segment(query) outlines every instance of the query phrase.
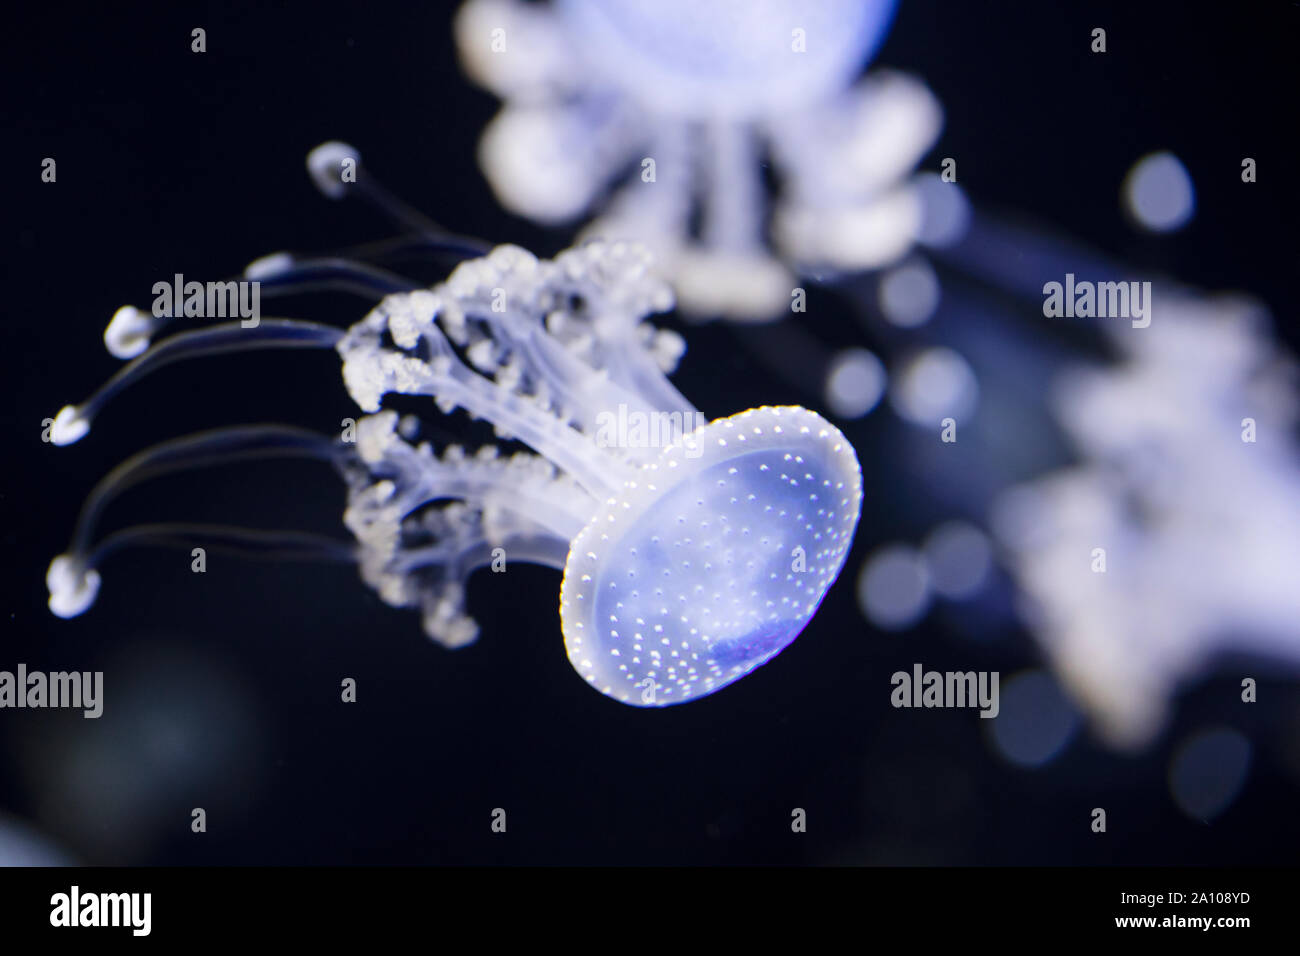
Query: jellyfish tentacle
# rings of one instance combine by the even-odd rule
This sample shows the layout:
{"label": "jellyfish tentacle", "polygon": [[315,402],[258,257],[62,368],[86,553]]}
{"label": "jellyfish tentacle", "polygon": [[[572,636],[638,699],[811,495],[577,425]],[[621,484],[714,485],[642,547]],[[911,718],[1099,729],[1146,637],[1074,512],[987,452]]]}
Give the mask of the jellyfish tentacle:
{"label": "jellyfish tentacle", "polygon": [[476,570],[494,563],[499,552],[506,560],[538,564],[562,570],[567,552],[567,542],[562,545],[554,538],[522,535],[510,535],[498,543],[485,540],[463,541],[455,555],[431,551],[426,556],[415,552],[408,558],[414,562],[423,562],[425,567],[440,569],[440,582],[433,586],[428,586],[421,592],[422,624],[429,637],[450,648],[462,646],[476,638],[478,631],[477,622],[465,612],[465,590],[468,579]]}
{"label": "jellyfish tentacle", "polygon": [[407,573],[435,564],[450,564],[458,569],[458,575],[466,579],[475,571],[492,563],[495,551],[499,548],[504,559],[510,562],[537,564],[557,570],[563,570],[568,552],[568,543],[545,534],[517,533],[498,538],[481,537],[471,542],[463,542],[454,550],[454,557],[447,557],[453,550],[442,544],[406,551],[394,565]]}
{"label": "jellyfish tentacle", "polygon": [[[520,387],[556,399],[561,410],[589,434],[601,413],[622,407],[638,412],[675,411],[694,413],[696,408],[667,381],[664,371],[673,367],[683,348],[680,337],[640,322],[647,313],[672,308],[671,293],[648,273],[648,257],[643,250],[626,243],[595,242],[557,257],[551,269],[522,250],[504,247],[485,260],[463,264],[450,276],[445,286],[455,297],[455,306],[444,313],[452,335],[462,343],[473,340],[466,318],[483,328],[499,347],[479,366],[492,370],[502,357],[519,361]],[[504,292],[508,307],[498,311],[492,299]]]}
{"label": "jellyfish tentacle", "polygon": [[652,120],[646,158],[655,160],[654,180],[645,182],[646,169],[635,179],[617,188],[604,212],[583,231],[581,239],[628,240],[635,239],[653,244],[661,262],[688,232],[693,199],[693,169],[695,157],[685,126]]}
{"label": "jellyfish tentacle", "polygon": [[[454,234],[390,191],[362,165],[359,152],[349,144],[338,141],[327,141],[310,151],[305,162],[314,185],[327,197],[336,200],[357,194],[406,231],[445,244],[449,247],[458,246],[466,255],[483,255],[491,246],[483,241]],[[350,168],[350,175],[343,175]]]}
{"label": "jellyfish tentacle", "polygon": [[294,258],[332,258],[371,264],[418,257],[423,260],[427,258],[465,260],[479,257],[485,253],[477,241],[453,234],[440,235],[420,233],[402,233],[387,238],[349,246],[307,256],[289,252]]}
{"label": "jellyfish tentacle", "polygon": [[[285,251],[266,255],[249,264],[240,275],[221,280],[220,285],[243,281],[257,281],[259,292],[270,296],[322,290],[342,290],[374,300],[388,294],[421,288],[419,283],[360,260],[416,252],[466,260],[484,255],[491,247],[484,241],[451,233],[387,190],[366,171],[365,177],[350,180],[367,200],[409,232],[396,238],[354,247],[336,254],[301,257]],[[115,312],[104,332],[104,343],[111,354],[124,360],[138,357],[176,316],[151,314],[128,304]],[[319,191],[333,199],[343,198],[349,191],[337,168],[345,159],[354,162],[354,172],[360,175],[360,156],[353,147],[332,140],[309,152],[306,166]]]}
{"label": "jellyfish tentacle", "polygon": [[380,340],[387,324],[383,303],[366,322],[352,329],[338,344],[344,360],[344,381],[355,402],[366,412],[376,412],[385,393],[432,396],[445,414],[461,406],[473,417],[490,421],[499,431],[540,450],[575,477],[595,497],[609,497],[622,482],[612,476],[619,468],[612,455],[593,455],[590,443],[576,430],[526,396],[507,391],[462,362],[442,332],[431,322],[408,340],[411,347],[423,341],[432,353],[429,361],[383,348]]}
{"label": "jellyfish tentacle", "polygon": [[[345,522],[358,541],[362,576],[390,606],[422,606],[425,631],[446,646],[459,646],[472,640],[478,628],[464,610],[464,584],[474,570],[499,558],[563,568],[571,538],[587,523],[597,501],[543,459],[524,452],[503,460],[490,445],[471,458],[455,445],[436,458],[427,444],[412,448],[396,431],[397,413],[386,411],[359,421],[357,451],[364,468],[353,473]],[[413,513],[430,503],[444,503],[417,516]]]}
{"label": "jellyfish tentacle", "polygon": [[[669,311],[675,303],[670,288],[651,271],[651,253],[638,243],[593,241],[558,255],[555,266],[572,282],[573,292],[595,303],[581,315],[566,314],[563,322],[586,330],[594,346],[594,362],[617,384],[638,394],[648,409],[660,412],[679,411],[694,415],[697,408],[669,381],[666,374],[674,370],[685,348],[681,337],[670,330],[658,329],[644,320],[648,314]],[[555,316],[552,312],[548,317],[548,326]]]}
{"label": "jellyfish tentacle", "polygon": [[711,197],[704,226],[704,237],[707,244],[723,251],[751,253],[761,246],[761,210],[764,204],[763,188],[758,172],[759,161],[757,145],[753,134],[745,123],[718,120],[707,124],[705,132],[710,146],[705,152],[707,160],[705,168],[707,194]]}
{"label": "jellyfish tentacle", "polygon": [[354,564],[357,560],[355,545],[323,536],[304,532],[256,529],[225,525],[162,523],[133,526],[116,531],[103,539],[89,552],[62,554],[52,560],[46,575],[50,609],[59,617],[70,618],[84,613],[94,602],[101,584],[99,569],[110,555],[123,548],[144,545],[187,547],[200,543],[204,548],[275,560],[319,560]]}
{"label": "jellyfish tentacle", "polygon": [[[51,609],[64,618],[82,613],[93,601],[98,588],[98,566],[106,556],[129,544],[168,544],[185,539],[185,528],[210,530],[218,526],[178,525],[147,525],[116,532],[96,544],[93,540],[96,525],[110,502],[128,489],[144,481],[176,472],[254,459],[297,457],[329,460],[339,468],[350,453],[341,444],[319,434],[289,426],[270,424],[215,429],[173,439],[138,452],[108,473],[89,494],[80,511],[68,550],[54,559],[47,576]],[[308,535],[297,539],[285,539],[287,549],[297,541],[304,547],[329,541]],[[241,529],[231,527],[214,537],[235,545]],[[252,537],[249,550],[265,549],[270,540]],[[329,542],[328,554],[350,545]]]}
{"label": "jellyfish tentacle", "polygon": [[113,397],[149,373],[177,361],[211,355],[270,348],[334,348],[343,336],[342,330],[320,324],[291,319],[262,319],[256,327],[244,327],[238,322],[221,324],[211,328],[176,334],[154,345],[115,374],[87,400],[78,405],[66,405],[55,415],[50,438],[57,445],[72,444],[88,432],[94,418]]}
{"label": "jellyfish tentacle", "polygon": [[201,543],[206,549],[271,560],[318,560],[343,563],[355,563],[357,559],[355,545],[314,533],[277,529],[269,530],[227,525],[192,523],[158,523],[133,526],[114,532],[101,541],[88,558],[89,567],[97,567],[112,553],[125,547],[146,544],[184,547]]}
{"label": "jellyfish tentacle", "polygon": [[110,502],[135,485],[170,473],[249,460],[288,457],[314,458],[338,463],[346,453],[337,441],[307,430],[278,424],[264,424],[221,428],[179,437],[147,448],[125,460],[101,479],[87,497],[78,518],[71,548],[73,553],[87,553],[95,526]]}
{"label": "jellyfish tentacle", "polygon": [[242,274],[245,279],[259,282],[262,296],[286,295],[312,291],[347,291],[376,302],[388,294],[413,291],[421,287],[420,283],[385,269],[351,259],[336,256],[300,257],[283,252],[259,258],[247,266]]}
{"label": "jellyfish tentacle", "polygon": [[[680,354],[671,335],[659,335],[639,322],[650,311],[671,307],[671,292],[645,269],[644,254],[623,243],[594,243],[545,264],[516,247],[501,247],[484,259],[460,264],[446,282],[429,291],[388,297],[339,343],[347,386],[362,409],[376,411],[385,392],[432,395],[445,412],[459,406],[541,451],[599,499],[616,492],[646,458],[643,449],[603,447],[590,439],[602,415],[625,409],[646,414],[672,410],[694,417],[696,409],[668,383],[662,369]],[[583,308],[574,308],[566,299],[589,298]],[[459,345],[474,368],[462,360],[451,341]],[[383,344],[387,333],[398,349]]]}
{"label": "jellyfish tentacle", "polygon": [[478,623],[466,612],[465,595],[468,578],[478,569],[494,563],[499,554],[504,561],[533,563],[562,570],[568,545],[548,536],[511,535],[498,541],[466,534],[454,538],[449,536],[436,545],[404,553],[401,560],[393,569],[412,585],[408,599],[401,602],[388,602],[400,606],[420,605],[422,613],[422,626],[429,637],[449,648],[459,647],[476,639]]}
{"label": "jellyfish tentacle", "polygon": [[[536,396],[555,408],[559,416],[589,434],[600,411],[621,404],[640,410],[650,410],[641,395],[613,378],[608,367],[600,367],[579,357],[577,352],[596,348],[594,341],[578,341],[577,321],[553,306],[560,306],[561,295],[547,295],[539,300],[534,289],[518,288],[511,273],[520,267],[533,268],[536,259],[508,261],[510,257],[498,250],[491,264],[483,263],[477,270],[469,263],[457,268],[446,284],[457,299],[443,311],[444,320],[462,345],[470,345],[467,355],[477,368],[521,393]],[[507,301],[504,310],[495,310],[493,299],[500,295]],[[513,292],[519,301],[512,306],[508,302]],[[568,331],[563,340],[556,332]],[[555,331],[546,328],[547,317]],[[493,265],[505,267],[498,272]]]}
{"label": "jellyfish tentacle", "polygon": [[428,443],[415,447],[404,441],[396,431],[397,413],[386,411],[362,419],[357,426],[357,455],[365,470],[361,480],[352,484],[358,496],[366,489],[367,500],[351,502],[347,522],[365,530],[377,521],[394,525],[425,504],[444,499],[458,499],[501,514],[498,524],[507,534],[517,527],[540,530],[567,543],[586,524],[598,501],[545,459],[522,451],[508,458],[498,457],[495,446],[487,446],[471,457],[458,446],[450,446],[437,458]]}

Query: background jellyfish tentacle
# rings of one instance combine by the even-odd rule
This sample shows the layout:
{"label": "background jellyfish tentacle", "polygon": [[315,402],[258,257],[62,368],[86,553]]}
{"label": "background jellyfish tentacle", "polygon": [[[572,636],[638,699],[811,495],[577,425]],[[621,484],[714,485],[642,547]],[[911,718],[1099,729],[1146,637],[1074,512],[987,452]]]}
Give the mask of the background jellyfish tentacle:
{"label": "background jellyfish tentacle", "polygon": [[[508,244],[473,259],[473,243],[451,239],[394,199],[366,174],[361,190],[399,221],[420,231],[414,240],[463,258],[444,281],[424,290],[398,275],[341,257],[264,256],[244,271],[279,293],[328,286],[380,299],[364,318],[346,330],[301,320],[267,319],[250,328],[234,322],[149,341],[167,323],[125,306],[111,320],[104,342],[115,356],[134,358],[87,401],[62,408],[51,427],[55,444],[78,442],[111,399],[162,365],[195,358],[263,348],[318,348],[338,351],[345,386],[366,415],[356,423],[355,443],[280,425],[230,427],[166,442],[132,456],[97,485],[83,509],[69,550],[52,561],[46,578],[51,611],[64,618],[87,611],[100,589],[100,564],[118,548],[132,544],[202,543],[272,557],[356,561],[362,577],[390,606],[419,606],[426,634],[446,647],[464,646],[479,633],[465,606],[465,584],[473,571],[500,560],[533,562],[564,571],[559,615],[570,663],[595,689],[627,704],[664,706],[705,696],[739,679],[783,650],[809,623],[848,556],[863,494],[856,454],[840,432],[818,414],[796,406],[762,407],[698,426],[699,412],[667,379],[685,348],[679,335],[649,325],[647,316],[672,308],[672,293],[641,246],[591,240],[548,261]],[[341,471],[349,489],[344,521],[356,545],[296,532],[177,524],[134,526],[95,541],[95,527],[111,499],[139,482],[214,463],[289,456],[323,459]],[[414,443],[419,420],[382,407],[386,394],[429,397],[443,416],[459,409],[492,425],[498,440],[469,456],[462,447]],[[308,169],[325,194],[343,198],[331,171],[337,161],[360,159],[347,144],[330,142],[309,154]],[[668,422],[666,443],[603,431],[614,415]],[[502,456],[503,444],[518,441],[534,450]]]}
{"label": "background jellyfish tentacle", "polygon": [[[910,171],[938,135],[942,111],[923,84],[902,74],[881,70],[854,84],[887,30],[894,2],[748,2],[632,4],[594,0],[563,0],[539,6],[511,0],[469,0],[455,21],[458,46],[468,74],[507,102],[483,134],[479,154],[484,174],[505,207],[545,223],[565,223],[603,206],[582,236],[640,240],[651,248],[674,287],[684,314],[748,321],[769,320],[789,310],[796,273],[877,268],[899,259],[920,236],[924,210]],[[769,158],[782,181],[769,217],[763,169]],[[630,167],[626,182],[606,198],[603,191]]]}

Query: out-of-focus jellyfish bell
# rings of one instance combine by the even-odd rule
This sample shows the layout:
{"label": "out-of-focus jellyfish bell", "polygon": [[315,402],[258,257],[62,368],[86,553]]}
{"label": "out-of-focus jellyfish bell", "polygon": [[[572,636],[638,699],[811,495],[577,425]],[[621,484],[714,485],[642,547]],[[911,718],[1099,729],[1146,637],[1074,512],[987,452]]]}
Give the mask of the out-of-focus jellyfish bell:
{"label": "out-of-focus jellyfish bell", "polygon": [[[923,83],[882,70],[857,83],[858,73],[879,47],[893,15],[894,0],[717,0],[705,4],[689,0],[560,0],[548,5],[511,0],[468,0],[456,20],[457,43],[467,72],[507,103],[485,131],[478,156],[486,178],[505,207],[552,225],[574,220],[601,203],[611,181],[632,166],[636,176],[618,189],[583,235],[646,242],[675,288],[681,309],[688,315],[766,321],[788,308],[794,270],[857,270],[887,265],[919,240],[926,211],[910,171],[938,135],[942,112]],[[768,198],[761,167],[770,159],[782,182],[767,229]]]}
{"label": "out-of-focus jellyfish bell", "polygon": [[[383,298],[348,331],[290,319],[262,319],[254,329],[233,322],[173,336],[148,348],[88,401],[58,413],[54,437],[60,445],[84,436],[105,401],[155,367],[184,358],[251,348],[324,347],[338,350],[348,391],[368,415],[357,422],[354,444],[272,424],[224,429],[167,442],[128,459],[95,488],[83,510],[70,549],[52,562],[48,578],[51,610],[64,617],[82,613],[96,597],[102,560],[122,544],[195,542],[272,554],[352,560],[387,604],[420,608],[426,633],[449,648],[474,640],[478,625],[464,612],[465,583],[474,569],[500,561],[529,561],[564,570],[559,614],[570,663],[597,690],[625,703],[663,706],[707,695],[753,670],[787,646],[812,618],[845,561],[858,520],[862,491],[858,459],[844,436],[818,414],[796,406],[757,408],[709,423],[666,379],[684,349],[680,337],[645,323],[647,315],[672,307],[672,294],[638,245],[597,240],[543,262],[519,247],[502,246],[460,263],[444,282],[426,290],[383,270],[337,259],[307,260],[284,254],[262,258],[248,268],[270,292],[317,286],[327,279]],[[355,547],[288,532],[168,525],[128,528],[96,543],[93,526],[116,493],[144,479],[220,459],[276,455],[316,457],[336,464],[350,487],[344,521],[357,540]],[[535,450],[504,457],[493,443],[471,455],[454,445],[438,453],[382,402],[387,393],[429,396],[445,415],[458,408]],[[350,147],[327,143],[328,156],[358,159]],[[309,166],[318,179],[326,163],[318,150]],[[382,188],[363,176],[357,185],[383,197]]]}
{"label": "out-of-focus jellyfish bell", "polygon": [[557,11],[569,29],[588,40],[585,58],[603,83],[663,113],[710,119],[724,116],[747,120],[820,101],[849,85],[883,40],[897,5],[895,0],[817,0],[794,3],[784,0],[656,0],[647,4],[622,0],[556,0]]}

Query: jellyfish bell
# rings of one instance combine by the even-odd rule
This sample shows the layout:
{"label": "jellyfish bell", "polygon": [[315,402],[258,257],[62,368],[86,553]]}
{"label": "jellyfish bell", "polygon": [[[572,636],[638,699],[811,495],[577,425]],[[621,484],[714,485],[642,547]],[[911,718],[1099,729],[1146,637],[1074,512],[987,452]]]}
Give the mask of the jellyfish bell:
{"label": "jellyfish bell", "polygon": [[[449,649],[475,641],[479,628],[464,604],[471,573],[500,559],[541,564],[562,571],[560,628],[574,669],[599,691],[628,704],[665,705],[702,697],[742,677],[786,647],[808,624],[845,562],[861,508],[861,476],[855,452],[837,428],[806,408],[765,406],[695,427],[703,416],[667,379],[684,350],[680,337],[645,320],[673,306],[672,291],[653,271],[647,251],[633,243],[592,241],[543,261],[515,245],[475,253],[469,241],[429,233],[418,241],[464,259],[432,289],[367,264],[336,257],[266,256],[244,271],[262,283],[262,297],[330,285],[365,294],[375,303],[363,319],[346,330],[295,319],[263,318],[255,328],[232,322],[175,334],[149,345],[86,401],[60,410],[50,429],[56,445],[80,440],[112,397],[162,365],[191,358],[263,348],[328,348],[339,353],[345,386],[362,411],[353,435],[327,436],[284,425],[240,425],[173,439],[128,458],[94,488],[81,511],[69,549],[52,561],[47,577],[50,610],[64,618],[86,612],[100,590],[103,561],[122,546],[141,544],[217,547],[279,559],[350,561],[386,604],[419,609],[425,633]],[[349,488],[343,520],[353,541],[286,531],[175,524],[141,525],[96,537],[98,520],[116,495],[141,481],[218,462],[290,455],[329,462]],[[382,406],[389,394],[429,397],[444,416],[458,410],[493,427],[498,439],[473,452],[418,441],[417,424]],[[388,193],[363,176],[357,188],[389,210]],[[156,319],[131,334],[147,341],[171,319]],[[667,428],[605,428],[610,421],[667,424]],[[413,210],[398,206],[394,218],[418,226]],[[509,440],[532,449],[504,455]]]}
{"label": "jellyfish bell", "polygon": [[[843,435],[818,414],[799,407],[762,407],[714,422],[670,448],[600,507],[572,544],[565,566],[559,607],[569,661],[596,689],[627,703],[662,706],[695,699],[735,681],[775,656],[797,637],[815,613],[846,559],[860,510],[861,480],[857,459]],[[687,442],[696,442],[704,454],[690,456]]]}
{"label": "jellyfish bell", "polygon": [[896,0],[747,0],[659,0],[640,4],[619,0],[558,0],[556,7],[571,33],[584,39],[579,48],[589,75],[612,88],[620,88],[663,113],[748,119],[818,101],[850,84],[884,39],[896,8]]}

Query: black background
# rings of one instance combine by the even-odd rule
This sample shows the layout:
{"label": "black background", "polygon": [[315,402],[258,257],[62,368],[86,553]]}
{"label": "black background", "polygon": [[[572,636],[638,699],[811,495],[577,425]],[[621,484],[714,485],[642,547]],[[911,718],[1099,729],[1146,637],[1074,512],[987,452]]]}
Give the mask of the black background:
{"label": "black background", "polygon": [[[1169,732],[1141,755],[1116,755],[1085,734],[1056,762],[1036,772],[1009,767],[991,751],[973,711],[893,711],[887,675],[912,663],[1015,671],[1040,662],[1036,645],[1006,617],[984,641],[969,643],[939,614],[906,636],[875,633],[858,612],[851,585],[864,556],[880,542],[918,534],[948,511],[919,493],[897,450],[904,430],[882,410],[850,431],[869,479],[863,522],[845,574],[799,642],[740,684],[691,705],[654,712],[621,706],[583,686],[564,658],[556,612],[559,574],[527,566],[473,580],[468,601],[483,630],[475,647],[451,654],[424,639],[415,614],[384,607],[349,568],[235,562],[210,555],[207,575],[193,575],[183,552],[128,551],[110,561],[96,607],[71,622],[50,616],[42,579],[93,482],[131,452],[178,434],[237,422],[288,421],[328,433],[354,412],[332,354],[264,353],[172,366],[123,396],[75,447],[42,445],[40,420],[87,394],[118,367],[99,339],[109,315],[125,301],[147,307],[152,283],[173,274],[217,278],[274,249],[327,250],[390,234],[370,210],[321,199],[302,170],[305,152],[326,138],[349,140],[392,189],[452,229],[553,254],[567,239],[502,212],[474,164],[477,136],[499,103],[460,75],[448,29],[453,4],[320,3],[78,7],[29,4],[5,14],[4,262],[3,403],[1,667],[105,669],[109,710],[99,722],[53,712],[0,712],[0,810],[34,820],[78,859],[92,863],[1238,863],[1293,862],[1300,840],[1294,812],[1300,774],[1300,707],[1293,683],[1263,680],[1260,704],[1242,708],[1231,667],[1185,692]],[[1148,268],[1166,270],[1208,288],[1245,288],[1265,299],[1294,343],[1295,106],[1296,5],[966,3],[905,0],[877,61],[921,75],[946,107],[945,133],[922,167],[956,156],[962,185],[984,207],[1017,209]],[[113,508],[112,525],[177,518],[341,533],[342,485],[319,464],[243,465],[142,486]],[[817,402],[815,371],[774,375],[728,328],[690,328],[678,385],[710,418],[762,403]],[[1177,740],[1212,721],[1238,727],[1256,746],[1244,792],[1212,826],[1187,819],[1171,801],[1165,775]],[[1177,237],[1143,237],[1122,218],[1117,185],[1138,155],[1160,147],[1180,155],[1198,187],[1198,218]],[[805,327],[827,343],[875,342],[842,292],[816,289]],[[360,300],[321,296],[293,301],[286,314],[346,324],[363,314]],[[1091,27],[1108,29],[1108,54],[1088,53]],[[1107,807],[1111,831],[1090,833],[1088,811]],[[1259,183],[1240,183],[1241,157],[1258,158]],[[359,703],[339,703],[341,678],[358,680]],[[808,810],[809,833],[790,833],[791,807]],[[509,834],[489,832],[492,808],[508,810]],[[58,159],[58,183],[39,182],[42,157]],[[208,833],[189,832],[193,806],[208,810]],[[207,29],[208,53],[190,53],[192,27]]]}

